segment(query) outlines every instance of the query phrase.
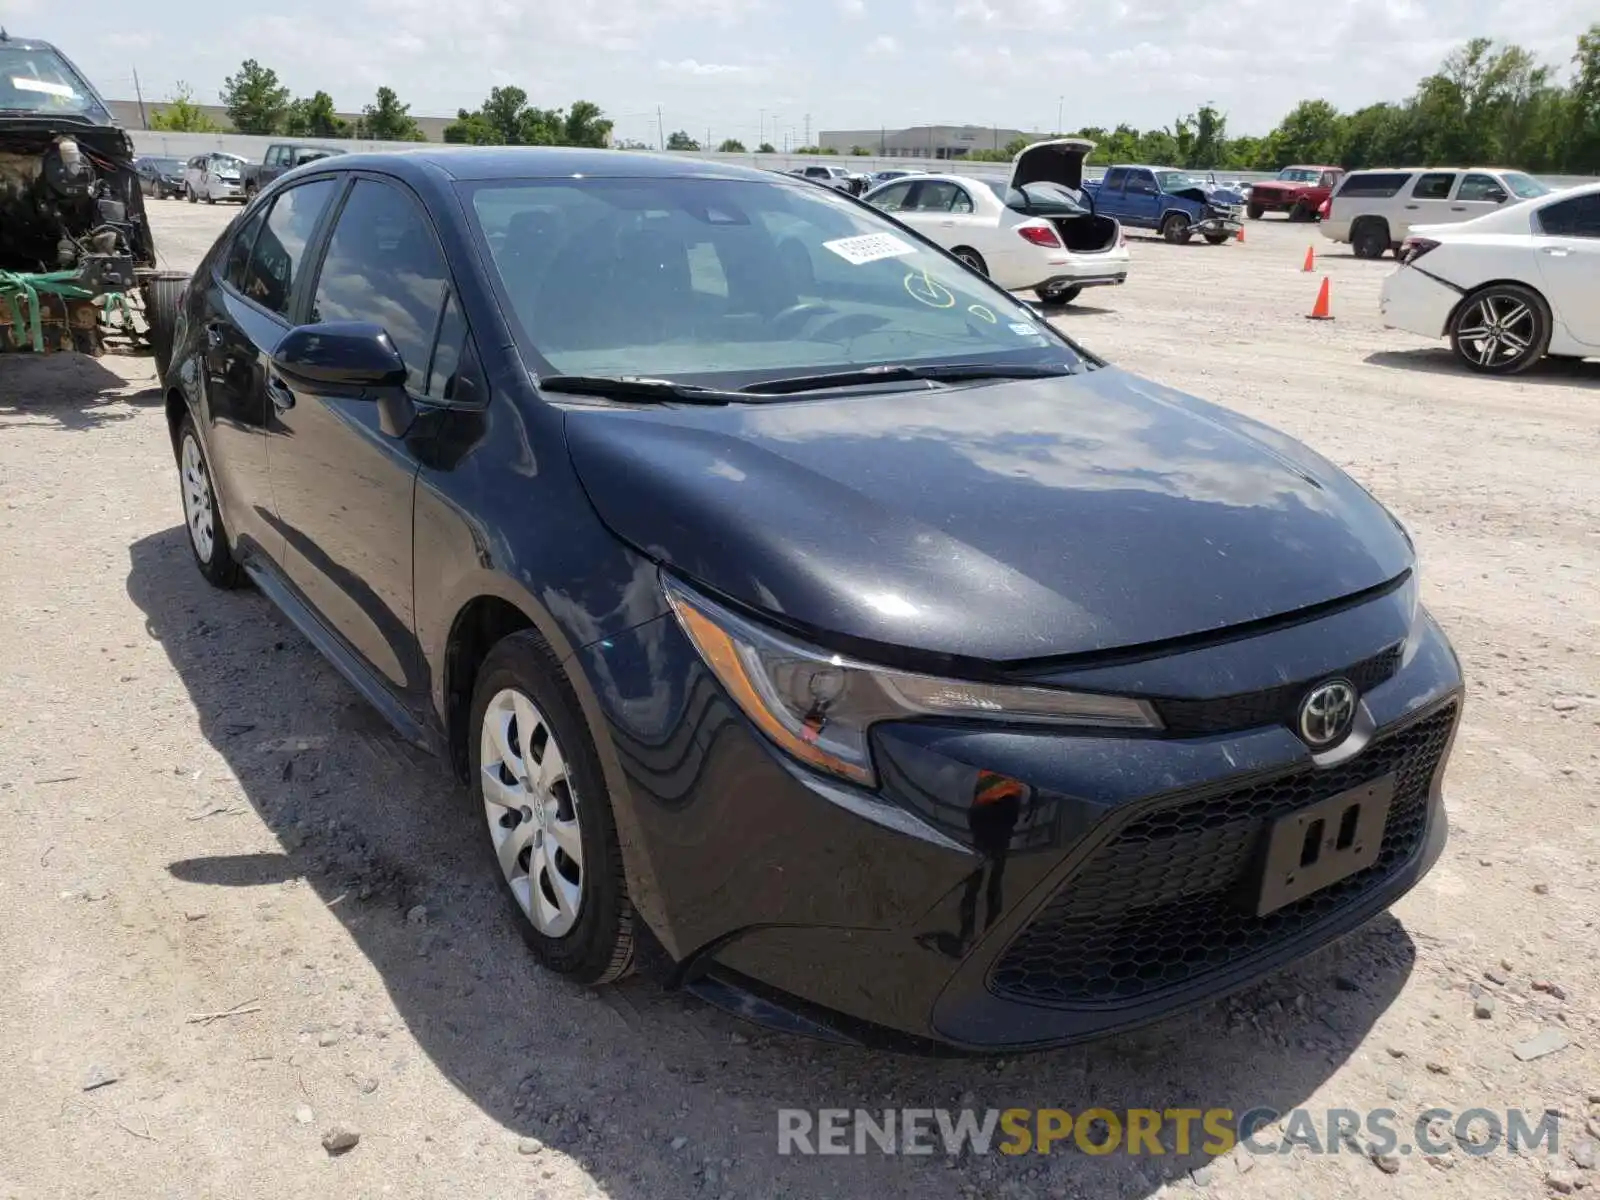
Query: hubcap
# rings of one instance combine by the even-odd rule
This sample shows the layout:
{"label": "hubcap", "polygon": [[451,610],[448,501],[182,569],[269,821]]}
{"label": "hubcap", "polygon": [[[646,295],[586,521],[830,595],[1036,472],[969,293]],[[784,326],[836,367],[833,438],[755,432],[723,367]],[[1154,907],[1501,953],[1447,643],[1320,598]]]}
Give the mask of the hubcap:
{"label": "hubcap", "polygon": [[212,493],[204,462],[195,438],[191,435],[184,437],[181,464],[181,474],[186,521],[194,549],[202,562],[209,563],[214,552],[215,538]]}
{"label": "hubcap", "polygon": [[480,755],[485,818],[500,867],[518,903],[536,929],[547,937],[558,938],[570,933],[580,913],[582,901],[583,855],[577,797],[571,786],[566,759],[546,718],[525,694],[507,688],[494,696],[486,711],[481,732]]}
{"label": "hubcap", "polygon": [[1464,353],[1479,366],[1491,366],[1515,361],[1530,351],[1536,332],[1536,321],[1531,306],[1511,295],[1489,295],[1476,302],[1464,316],[1457,332],[1457,339]]}

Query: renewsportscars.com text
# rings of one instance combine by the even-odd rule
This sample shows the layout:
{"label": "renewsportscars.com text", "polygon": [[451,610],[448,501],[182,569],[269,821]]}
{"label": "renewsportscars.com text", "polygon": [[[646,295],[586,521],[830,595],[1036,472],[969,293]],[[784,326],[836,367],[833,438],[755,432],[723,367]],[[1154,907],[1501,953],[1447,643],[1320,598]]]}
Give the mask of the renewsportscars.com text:
{"label": "renewsportscars.com text", "polygon": [[1225,1155],[1241,1144],[1250,1154],[1271,1155],[1299,1150],[1316,1154],[1354,1153],[1365,1156],[1395,1154],[1447,1155],[1458,1151],[1475,1156],[1542,1148],[1549,1154],[1560,1149],[1559,1118],[1548,1112],[1427,1109],[1408,1119],[1391,1109],[1295,1109],[1285,1114],[1265,1107],[1236,1112],[1228,1108],[1088,1109],[853,1109],[778,1109],[778,1151],[785,1155],[946,1154],[1046,1154],[1071,1150],[1091,1155]]}

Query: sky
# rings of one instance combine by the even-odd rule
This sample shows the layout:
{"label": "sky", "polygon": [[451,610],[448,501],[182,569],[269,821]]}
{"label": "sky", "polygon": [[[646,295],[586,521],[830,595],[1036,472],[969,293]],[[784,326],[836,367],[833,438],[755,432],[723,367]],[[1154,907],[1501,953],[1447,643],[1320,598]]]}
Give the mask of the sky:
{"label": "sky", "polygon": [[972,124],[1046,131],[1096,125],[1165,126],[1209,101],[1227,113],[1230,134],[1264,134],[1298,99],[1322,97],[1344,108],[1405,96],[1456,45],[1477,34],[1517,42],[1550,64],[1568,63],[1580,32],[1600,16],[1595,0],[1096,0],[612,0],[592,5],[543,0],[346,0],[277,0],[259,7],[161,0],[93,7],[93,20],[75,19],[66,0],[0,0],[0,26],[57,43],[110,99],[132,99],[136,70],[147,100],[168,98],[183,79],[203,102],[215,102],[224,77],[250,56],[273,68],[297,95],[326,89],[341,111],[359,111],[380,85],[392,86],[415,115],[447,115],[479,104],[492,85],[516,84],[543,108],[591,99],[616,121],[616,136],[656,143],[658,107],[666,132],[799,146],[809,130]]}

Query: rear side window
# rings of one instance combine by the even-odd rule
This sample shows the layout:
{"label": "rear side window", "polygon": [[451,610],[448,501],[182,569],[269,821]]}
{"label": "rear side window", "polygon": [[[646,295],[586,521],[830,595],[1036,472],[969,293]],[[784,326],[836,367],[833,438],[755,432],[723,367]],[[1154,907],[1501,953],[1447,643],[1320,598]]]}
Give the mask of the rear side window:
{"label": "rear side window", "polygon": [[961,188],[954,184],[945,182],[923,182],[920,187],[914,208],[919,212],[957,212],[970,213],[972,209],[972,201]]}
{"label": "rear side window", "polygon": [[1410,172],[1369,172],[1347,175],[1337,193],[1340,198],[1386,198],[1395,196],[1412,177]]}
{"label": "rear side window", "polygon": [[240,292],[244,291],[252,249],[263,220],[264,209],[259,209],[243,222],[230,244],[223,271],[224,281]]}
{"label": "rear side window", "polygon": [[1566,237],[1600,238],[1600,194],[1591,194],[1572,198],[1548,205],[1539,211],[1538,220],[1540,228],[1546,235]]}
{"label": "rear side window", "polygon": [[355,184],[335,226],[317,282],[310,320],[314,323],[332,321],[365,321],[384,328],[407,366],[407,386],[417,393],[425,393],[430,354],[449,276],[432,228],[414,199],[394,186],[363,178]]}
{"label": "rear side window", "polygon": [[1428,200],[1439,200],[1448,199],[1456,177],[1453,172],[1433,172],[1423,174],[1417,181],[1411,192],[1412,198]]}
{"label": "rear side window", "polygon": [[287,316],[295,285],[303,266],[306,246],[334,192],[335,182],[329,178],[295,186],[277,196],[254,243],[242,293],[271,311]]}

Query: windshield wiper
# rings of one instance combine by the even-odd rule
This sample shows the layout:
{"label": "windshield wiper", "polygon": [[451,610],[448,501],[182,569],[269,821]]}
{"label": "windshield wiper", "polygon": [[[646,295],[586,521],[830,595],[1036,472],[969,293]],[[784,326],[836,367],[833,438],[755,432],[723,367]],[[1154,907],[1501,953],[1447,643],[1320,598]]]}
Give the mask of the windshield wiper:
{"label": "windshield wiper", "polygon": [[644,402],[680,401],[693,404],[722,405],[742,398],[740,393],[692,385],[667,379],[627,376],[616,377],[573,375],[554,375],[537,379],[539,390]]}
{"label": "windshield wiper", "polygon": [[1010,364],[956,363],[923,365],[895,364],[863,368],[856,370],[779,378],[755,383],[739,389],[740,393],[777,395],[905,380],[939,382],[991,379],[1024,379],[1057,377],[1076,373],[1069,364]]}

